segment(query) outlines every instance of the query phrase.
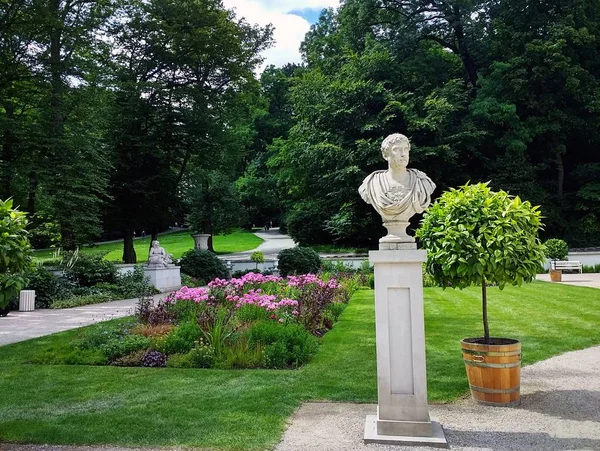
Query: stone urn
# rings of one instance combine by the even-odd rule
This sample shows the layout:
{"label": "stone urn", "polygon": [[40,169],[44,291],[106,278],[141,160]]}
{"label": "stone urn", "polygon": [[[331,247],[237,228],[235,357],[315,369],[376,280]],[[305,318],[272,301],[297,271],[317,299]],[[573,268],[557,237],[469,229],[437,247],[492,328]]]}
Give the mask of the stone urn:
{"label": "stone urn", "polygon": [[197,233],[199,234],[191,234],[192,238],[193,238],[195,243],[194,248],[197,250],[208,250],[208,241],[211,235],[209,234]]}

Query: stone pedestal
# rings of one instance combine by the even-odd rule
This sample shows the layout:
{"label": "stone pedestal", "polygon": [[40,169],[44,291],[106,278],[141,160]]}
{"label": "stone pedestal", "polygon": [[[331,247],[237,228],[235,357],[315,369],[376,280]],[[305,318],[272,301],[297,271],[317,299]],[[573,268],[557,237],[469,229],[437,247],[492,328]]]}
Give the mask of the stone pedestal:
{"label": "stone pedestal", "polygon": [[367,416],[364,439],[366,443],[417,445],[441,447],[448,447],[440,423],[432,422],[429,416],[427,398],[422,270],[422,265],[426,260],[426,250],[380,250],[369,252],[370,262],[374,265],[375,283],[376,334],[378,386],[378,415]]}
{"label": "stone pedestal", "polygon": [[211,235],[209,234],[191,234],[192,238],[194,239],[195,245],[194,244],[195,249],[200,250],[208,250],[208,240]]}
{"label": "stone pedestal", "polygon": [[181,282],[180,267],[175,265],[161,266],[144,266],[144,273],[149,279],[150,284],[154,285],[160,292],[172,291],[181,288]]}
{"label": "stone pedestal", "polygon": [[19,296],[19,311],[24,312],[34,311],[35,307],[35,290],[21,290]]}

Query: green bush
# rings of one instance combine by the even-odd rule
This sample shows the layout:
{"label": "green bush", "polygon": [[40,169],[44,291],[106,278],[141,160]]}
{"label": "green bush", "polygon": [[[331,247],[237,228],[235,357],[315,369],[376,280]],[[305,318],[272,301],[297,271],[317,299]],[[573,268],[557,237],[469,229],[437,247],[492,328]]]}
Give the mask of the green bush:
{"label": "green bush", "polygon": [[65,273],[68,278],[82,287],[91,287],[101,283],[115,283],[117,279],[117,270],[115,264],[104,259],[104,253],[90,254],[91,255],[79,253],[75,261],[72,265],[67,265],[65,269]]}
{"label": "green bush", "polygon": [[31,290],[35,290],[36,296],[35,303],[37,308],[49,308],[53,302],[67,299],[73,295],[73,285],[66,279],[56,276],[51,272],[38,265],[33,271],[27,274],[28,281],[26,288]]}
{"label": "green bush", "polygon": [[553,238],[548,240],[544,242],[545,252],[545,256],[551,260],[555,261],[558,260],[566,260],[568,253],[568,246],[566,242],[560,239]]}
{"label": "green bush", "polygon": [[215,360],[214,349],[206,345],[200,339],[195,347],[185,354],[173,354],[169,356],[166,366],[174,368],[208,368],[212,366]]}
{"label": "green bush", "polygon": [[198,250],[194,249],[185,253],[180,260],[181,272],[200,280],[210,281],[216,278],[223,278],[227,277],[227,269],[223,261],[218,258],[215,253],[205,250]]}
{"label": "green bush", "polygon": [[70,308],[93,304],[101,303],[110,301],[115,300],[113,296],[108,293],[101,293],[87,295],[73,296],[66,299],[55,301],[51,304],[50,308],[55,309],[59,309]]}
{"label": "green bush", "polygon": [[104,344],[100,348],[104,355],[111,361],[124,356],[149,347],[150,345],[150,339],[140,335],[127,335],[122,337],[110,339]]}
{"label": "green bush", "polygon": [[165,341],[163,349],[160,351],[168,355],[173,354],[183,354],[189,352],[194,346],[196,341],[200,339],[202,335],[202,331],[197,323],[190,321],[191,322],[186,322],[175,328],[170,332]]}
{"label": "green bush", "polygon": [[279,266],[279,272],[284,277],[289,275],[306,274],[310,273],[317,274],[321,266],[321,260],[318,254],[313,249],[304,247],[297,247],[283,250],[278,254]]}
{"label": "green bush", "polygon": [[118,358],[112,361],[111,364],[115,366],[132,367],[138,367],[142,366],[142,360],[146,352],[146,349],[140,349],[136,351]]}
{"label": "green bush", "polygon": [[32,267],[32,261],[31,257],[32,253],[26,230],[27,220],[24,213],[12,208],[13,203],[12,199],[5,201],[0,200],[0,247],[1,251],[0,266],[0,310],[4,310],[12,300],[16,298],[21,290],[25,287],[26,283],[25,275]]}
{"label": "green bush", "polygon": [[285,325],[271,321],[261,321],[254,324],[250,330],[249,335],[249,344],[253,345],[264,346],[264,356],[266,365],[271,368],[284,368],[289,367],[296,368],[307,362],[318,350],[318,340],[303,327],[298,324],[291,324]]}
{"label": "green bush", "polygon": [[600,273],[600,264],[595,264],[597,265],[589,265],[591,266],[584,265],[582,268],[582,272],[585,273]]}

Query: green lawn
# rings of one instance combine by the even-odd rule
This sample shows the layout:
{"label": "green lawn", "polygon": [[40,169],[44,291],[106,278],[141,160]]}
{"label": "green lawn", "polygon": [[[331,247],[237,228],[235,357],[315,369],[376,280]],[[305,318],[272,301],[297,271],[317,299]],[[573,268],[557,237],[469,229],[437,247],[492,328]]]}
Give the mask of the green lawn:
{"label": "green lawn", "polygon": [[[376,402],[373,291],[365,290],[357,292],[335,327],[324,337],[320,351],[310,364],[296,371],[256,370],[202,370],[36,365],[27,362],[45,359],[64,348],[78,331],[71,331],[23,343],[0,347],[0,381],[4,389],[0,400],[0,440],[36,443],[93,444],[203,447],[220,449],[263,450],[277,443],[289,417],[303,400],[319,400]],[[568,351],[600,344],[600,290],[538,282],[522,288],[509,287],[502,291],[489,289],[489,316],[492,335],[508,336],[522,340],[524,365]],[[468,388],[458,342],[463,337],[481,335],[479,288],[457,291],[425,288],[428,384],[430,401],[452,401],[465,394]]]}
{"label": "green lawn", "polygon": [[[223,254],[236,252],[240,252],[253,249],[259,246],[264,241],[250,232],[238,230],[228,235],[218,235],[213,237],[215,250],[217,254]],[[194,247],[194,241],[190,235],[189,230],[159,235],[160,245],[175,258],[179,258],[184,253]],[[123,249],[123,242],[102,244],[94,247],[85,247],[81,248],[81,252],[87,253],[108,252],[105,257],[107,260],[119,262],[121,261]],[[148,252],[150,243],[150,237],[135,239],[134,246],[136,251],[138,262],[147,261]],[[52,250],[35,251],[35,257],[40,260],[44,260],[52,258]]]}

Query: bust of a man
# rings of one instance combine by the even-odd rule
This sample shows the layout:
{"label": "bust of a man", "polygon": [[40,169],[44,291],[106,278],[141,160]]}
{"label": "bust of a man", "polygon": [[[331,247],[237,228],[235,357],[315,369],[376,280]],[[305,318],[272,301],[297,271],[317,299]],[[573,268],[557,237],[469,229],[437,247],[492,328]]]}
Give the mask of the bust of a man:
{"label": "bust of a man", "polygon": [[388,229],[388,235],[380,240],[380,249],[414,248],[414,244],[403,246],[399,243],[414,243],[414,238],[407,235],[406,230],[410,218],[417,213],[422,213],[429,205],[431,201],[431,195],[436,186],[426,174],[416,169],[408,169],[410,143],[407,137],[401,134],[392,134],[385,138],[381,146],[383,158],[388,162],[388,169],[374,172],[366,177],[359,189],[359,193],[364,201],[373,206],[382,217],[384,226]]}
{"label": "bust of a man", "polygon": [[152,243],[151,248],[149,253],[148,264],[150,266],[167,266],[172,263],[172,256],[166,252],[164,248],[160,247],[159,241],[155,240]]}

